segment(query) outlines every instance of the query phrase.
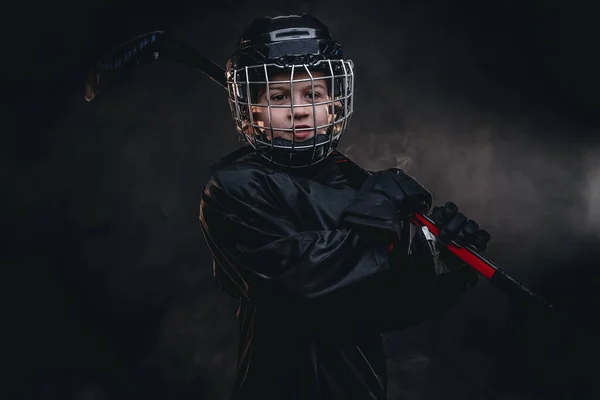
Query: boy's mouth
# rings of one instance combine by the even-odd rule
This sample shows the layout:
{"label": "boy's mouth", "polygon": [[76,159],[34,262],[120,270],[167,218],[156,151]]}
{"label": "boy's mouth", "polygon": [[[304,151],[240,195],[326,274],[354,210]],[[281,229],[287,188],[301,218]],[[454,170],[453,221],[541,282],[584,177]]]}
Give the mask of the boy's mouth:
{"label": "boy's mouth", "polygon": [[314,129],[311,126],[307,125],[297,125],[295,126],[295,130],[293,133],[294,138],[297,140],[302,140],[307,138],[314,133]]}

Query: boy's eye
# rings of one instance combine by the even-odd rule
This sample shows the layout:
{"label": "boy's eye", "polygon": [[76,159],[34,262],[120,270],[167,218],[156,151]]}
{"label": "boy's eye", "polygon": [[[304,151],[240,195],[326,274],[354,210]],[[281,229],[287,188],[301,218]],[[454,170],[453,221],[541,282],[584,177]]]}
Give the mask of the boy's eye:
{"label": "boy's eye", "polygon": [[281,101],[285,100],[286,96],[283,94],[277,94],[270,97],[272,98],[269,98],[273,101]]}
{"label": "boy's eye", "polygon": [[307,95],[308,97],[313,99],[321,97],[321,96],[319,92],[308,92]]}

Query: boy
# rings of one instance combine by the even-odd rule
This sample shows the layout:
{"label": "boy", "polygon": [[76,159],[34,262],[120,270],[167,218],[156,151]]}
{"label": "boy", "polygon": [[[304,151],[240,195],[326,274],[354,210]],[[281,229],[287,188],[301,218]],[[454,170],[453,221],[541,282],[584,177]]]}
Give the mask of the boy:
{"label": "boy", "polygon": [[[448,253],[440,253],[431,237],[418,228],[413,237],[407,218],[416,212],[427,213],[432,206],[432,195],[410,176],[395,168],[366,175],[335,150],[353,112],[353,64],[343,58],[342,46],[333,39],[326,26],[309,15],[257,19],[244,33],[227,67],[231,111],[237,128],[250,145],[230,154],[213,168],[213,173],[204,190],[200,206],[200,222],[214,260],[214,277],[221,289],[240,300],[238,315],[240,334],[238,372],[232,399],[386,399],[387,380],[381,333],[404,328],[443,314],[478,277],[470,268],[463,266]],[[452,202],[434,209],[433,218],[444,230],[444,238],[484,250],[490,236],[462,214]],[[438,256],[452,269],[439,270]]]}

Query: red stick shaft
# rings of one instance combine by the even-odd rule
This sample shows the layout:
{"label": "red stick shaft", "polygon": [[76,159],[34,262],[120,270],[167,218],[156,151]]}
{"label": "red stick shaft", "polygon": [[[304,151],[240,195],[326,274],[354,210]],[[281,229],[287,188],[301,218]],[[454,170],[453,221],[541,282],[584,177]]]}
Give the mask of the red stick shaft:
{"label": "red stick shaft", "polygon": [[[445,247],[461,259],[467,264],[478,271],[490,281],[490,282],[504,291],[526,296],[535,300],[552,310],[552,305],[531,291],[521,283],[509,275],[493,263],[471,248],[458,246],[456,243],[452,242]],[[439,229],[431,219],[425,215],[417,213],[413,217],[411,221],[415,226],[426,226],[432,234],[438,237],[439,233]]]}
{"label": "red stick shaft", "polygon": [[[500,269],[490,261],[486,259],[481,255],[469,248],[457,246],[455,243],[451,243],[446,246],[450,251],[461,259],[466,263],[478,271],[488,279],[491,279],[493,275]],[[439,234],[439,230],[433,221],[428,217],[419,213],[415,214],[412,222],[418,226],[427,226],[431,233],[437,237]]]}

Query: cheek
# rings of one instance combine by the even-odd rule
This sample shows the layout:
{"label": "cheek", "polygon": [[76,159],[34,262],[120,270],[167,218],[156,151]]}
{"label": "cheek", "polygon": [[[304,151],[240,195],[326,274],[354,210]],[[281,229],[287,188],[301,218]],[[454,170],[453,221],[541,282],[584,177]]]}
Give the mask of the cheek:
{"label": "cheek", "polygon": [[271,120],[274,128],[285,126],[285,122],[288,118],[289,110],[282,108],[272,108],[270,113],[268,107],[261,108],[257,108],[254,114],[255,121],[260,121],[266,126],[270,126]]}
{"label": "cheek", "polygon": [[316,108],[316,117],[318,125],[324,125],[330,122],[330,106],[325,105],[321,105]]}
{"label": "cheek", "polygon": [[270,116],[268,110],[266,112],[266,121],[272,120],[272,123],[274,127],[283,127],[285,126],[285,122],[289,113],[288,109],[282,108],[272,108],[270,114]]}

